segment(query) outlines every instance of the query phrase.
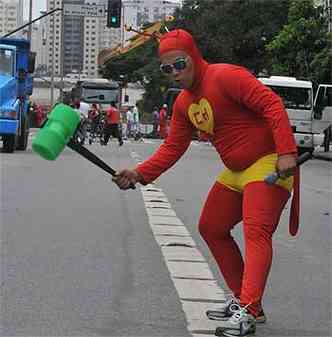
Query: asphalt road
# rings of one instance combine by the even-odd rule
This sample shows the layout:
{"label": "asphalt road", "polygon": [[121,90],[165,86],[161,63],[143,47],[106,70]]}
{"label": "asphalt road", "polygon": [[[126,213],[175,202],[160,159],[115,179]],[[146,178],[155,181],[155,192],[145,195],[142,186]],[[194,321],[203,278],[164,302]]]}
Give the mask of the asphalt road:
{"label": "asphalt road", "polygon": [[[185,313],[161,251],[151,231],[148,218],[140,190],[121,192],[110,181],[109,175],[68,149],[54,162],[44,161],[30,151],[1,155],[1,336],[141,336],[189,337]],[[271,275],[264,302],[264,308],[268,316],[268,323],[258,330],[257,336],[331,336],[331,277],[330,273],[331,231],[331,163],[312,159],[302,169],[302,191],[301,234],[292,239],[287,232],[288,209],[284,214],[274,240],[275,254]],[[226,288],[204,243],[198,235],[196,225],[202,203],[219,170],[223,167],[212,147],[205,144],[193,144],[182,160],[170,171],[158,179],[156,186],[163,190],[177,216],[185,225],[210,267],[220,286]],[[144,143],[127,142],[121,149],[114,141],[109,147],[92,146],[93,151],[115,168],[133,166],[136,160],[146,158],[158,145],[158,140]],[[201,336],[214,333],[202,327]],[[241,241],[241,225],[235,234]]]}
{"label": "asphalt road", "polygon": [[[314,159],[304,164],[301,170],[301,224],[299,236],[293,238],[288,234],[289,204],[284,212],[278,229],[274,237],[274,258],[269,282],[266,291],[264,301],[264,309],[268,317],[268,324],[259,327],[257,336],[296,336],[300,337],[309,336],[332,336],[331,321],[331,236],[332,223],[331,219],[332,201],[331,197],[332,185],[331,163]],[[212,146],[200,145],[192,147],[182,160],[178,163],[175,170],[169,172],[160,179],[160,183],[169,199],[174,200],[173,208],[187,226],[206,257],[216,277],[220,282],[221,287],[226,287],[215,266],[214,260],[210,255],[198,234],[196,225],[199,217],[201,207],[209,189],[222,166]],[[236,230],[237,239],[241,242],[241,224]]]}

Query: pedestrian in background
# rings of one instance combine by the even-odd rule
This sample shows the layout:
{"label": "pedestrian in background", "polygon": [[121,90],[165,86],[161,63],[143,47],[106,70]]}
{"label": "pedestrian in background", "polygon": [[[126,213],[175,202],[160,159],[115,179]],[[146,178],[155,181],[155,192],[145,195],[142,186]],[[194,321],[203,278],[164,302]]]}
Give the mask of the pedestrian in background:
{"label": "pedestrian in background", "polygon": [[91,106],[91,108],[89,111],[90,132],[90,139],[89,141],[91,144],[94,138],[95,140],[97,128],[100,121],[101,116],[100,107],[95,103],[94,102]]}
{"label": "pedestrian in background", "polygon": [[140,137],[140,119],[138,107],[138,106],[137,102],[136,104],[133,108],[133,135],[135,140],[138,140]]}
{"label": "pedestrian in background", "polygon": [[118,110],[114,101],[110,102],[110,106],[106,111],[105,127],[104,132],[104,140],[102,144],[106,146],[111,136],[112,136],[118,139],[119,145],[120,146],[124,145],[123,144],[122,136],[120,130],[120,111]]}
{"label": "pedestrian in background", "polygon": [[163,139],[167,137],[167,104],[163,104],[162,108],[160,109],[159,116],[159,137]]}
{"label": "pedestrian in background", "polygon": [[88,113],[88,115],[89,119],[93,120],[98,116],[100,112],[100,108],[99,107],[96,103],[92,103],[91,107]]}
{"label": "pedestrian in background", "polygon": [[78,135],[79,142],[83,145],[85,144],[85,140],[87,135],[88,123],[88,119],[90,107],[90,105],[79,98],[75,98],[73,101],[73,106],[76,110],[78,113],[80,117],[80,123],[78,129],[79,129],[77,133]]}
{"label": "pedestrian in background", "polygon": [[157,106],[155,106],[152,113],[153,123],[153,129],[152,133],[153,137],[158,137],[159,120],[159,111]]}
{"label": "pedestrian in background", "polygon": [[[234,295],[217,310],[208,310],[207,314],[209,318],[227,321],[222,328],[222,336],[252,336],[256,330],[256,322],[265,322],[266,318],[262,306],[262,300],[272,261],[272,237],[294,185],[294,192],[291,210],[290,233],[295,236],[298,228],[299,198],[299,172],[296,168],[297,148],[287,113],[279,96],[260,82],[245,68],[229,64],[210,64],[204,60],[191,35],[184,30],[178,29],[167,33],[160,39],[159,52],[161,64],[160,68],[170,79],[180,84],[183,89],[178,96],[173,107],[170,132],[167,138],[152,156],[132,169],[120,170],[112,180],[122,189],[129,189],[130,185],[139,182],[144,185],[150,183],[175,164],[190,145],[195,129],[206,132],[226,167],[218,176],[206,199],[199,222],[199,230],[212,253],[227,284]],[[231,235],[231,230],[242,220],[245,249],[243,257],[238,245]],[[269,185],[264,181],[265,177],[276,170],[280,177],[275,185]]]}
{"label": "pedestrian in background", "polygon": [[81,118],[85,120],[87,120],[89,115],[90,107],[91,106],[87,103],[81,100],[79,100],[78,103],[78,109],[81,115]]}
{"label": "pedestrian in background", "polygon": [[128,108],[127,112],[126,113],[126,121],[127,125],[126,132],[126,137],[129,138],[132,136],[133,117],[132,108]]}
{"label": "pedestrian in background", "polygon": [[44,108],[39,104],[34,103],[33,107],[34,109],[36,125],[37,127],[41,127],[46,117],[46,114]]}

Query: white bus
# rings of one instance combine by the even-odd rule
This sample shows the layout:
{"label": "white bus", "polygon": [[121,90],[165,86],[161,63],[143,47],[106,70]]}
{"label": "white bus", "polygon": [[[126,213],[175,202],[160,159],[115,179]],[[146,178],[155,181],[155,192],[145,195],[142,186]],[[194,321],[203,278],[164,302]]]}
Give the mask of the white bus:
{"label": "white bus", "polygon": [[321,146],[324,141],[324,131],[330,127],[332,123],[332,84],[323,84],[319,85],[315,99],[314,95],[312,82],[308,81],[298,80],[294,77],[272,76],[264,78],[258,78],[263,84],[269,87],[282,98],[284,104],[287,111],[297,144],[300,153],[307,152],[313,152],[316,146]]}

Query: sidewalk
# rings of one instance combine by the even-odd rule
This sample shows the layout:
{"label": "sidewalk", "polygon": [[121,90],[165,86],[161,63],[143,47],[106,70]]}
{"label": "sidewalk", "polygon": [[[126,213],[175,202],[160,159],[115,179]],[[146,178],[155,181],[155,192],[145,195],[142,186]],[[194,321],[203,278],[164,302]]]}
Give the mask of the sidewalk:
{"label": "sidewalk", "polygon": [[322,147],[317,147],[314,152],[313,155],[314,158],[317,159],[329,161],[332,161],[332,146],[330,146],[330,151],[328,152],[324,152],[324,148]]}

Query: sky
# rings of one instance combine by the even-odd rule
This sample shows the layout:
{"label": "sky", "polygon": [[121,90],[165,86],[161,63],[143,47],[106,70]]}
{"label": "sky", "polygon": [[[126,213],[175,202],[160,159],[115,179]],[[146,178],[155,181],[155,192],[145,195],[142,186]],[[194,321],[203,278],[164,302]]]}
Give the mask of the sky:
{"label": "sky", "polygon": [[[46,10],[46,0],[31,0],[32,2],[33,11],[32,16],[33,19],[39,17],[40,15],[40,11]],[[29,10],[30,0],[23,0],[24,8],[24,18],[27,19],[28,19],[29,15]]]}

